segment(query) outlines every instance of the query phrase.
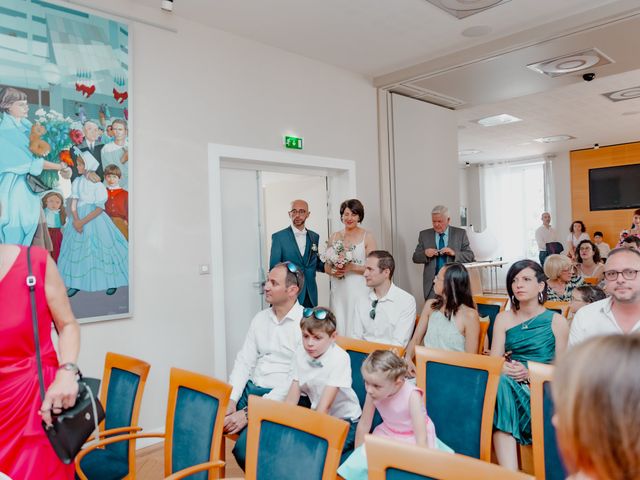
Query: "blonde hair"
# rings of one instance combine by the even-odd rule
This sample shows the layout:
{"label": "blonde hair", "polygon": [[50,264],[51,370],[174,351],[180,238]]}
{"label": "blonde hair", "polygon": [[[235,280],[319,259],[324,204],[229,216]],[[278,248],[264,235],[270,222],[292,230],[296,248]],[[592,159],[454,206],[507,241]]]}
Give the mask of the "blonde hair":
{"label": "blonde hair", "polygon": [[362,364],[361,371],[364,373],[382,373],[391,381],[395,381],[406,376],[408,372],[407,363],[393,351],[387,350],[376,350],[369,355]]}
{"label": "blonde hair", "polygon": [[571,260],[567,257],[563,255],[553,254],[548,256],[545,261],[543,269],[546,276],[551,280],[556,280],[559,276],[562,271],[563,270],[572,266]]}
{"label": "blonde hair", "polygon": [[557,438],[564,461],[571,473],[582,472],[600,480],[628,480],[640,478],[640,368],[640,334],[602,336],[588,340],[569,351],[555,369],[552,388],[557,420]]}

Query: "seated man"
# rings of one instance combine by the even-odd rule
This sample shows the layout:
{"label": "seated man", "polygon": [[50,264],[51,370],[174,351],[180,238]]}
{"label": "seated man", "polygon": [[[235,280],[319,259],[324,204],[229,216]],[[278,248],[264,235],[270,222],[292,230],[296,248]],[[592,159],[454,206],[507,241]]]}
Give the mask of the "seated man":
{"label": "seated man", "polygon": [[303,309],[297,299],[305,278],[295,264],[286,262],[275,265],[270,271],[264,288],[265,300],[272,306],[260,312],[253,318],[243,345],[236,358],[229,380],[233,388],[231,394],[224,425],[225,433],[235,434],[239,433],[239,437],[233,449],[233,453],[240,467],[244,470],[246,454],[246,428],[248,417],[247,408],[249,395],[265,396],[275,400],[284,400],[289,388],[289,372],[294,353],[301,343],[300,320],[303,315]]}
{"label": "seated man", "polygon": [[416,316],[416,301],[412,295],[393,284],[392,279],[395,268],[395,263],[391,254],[387,251],[377,250],[369,253],[366,259],[364,276],[367,284],[370,289],[369,296],[361,299],[356,303],[353,324],[353,333],[355,338],[373,342],[396,345],[404,347],[409,342],[414,328]]}

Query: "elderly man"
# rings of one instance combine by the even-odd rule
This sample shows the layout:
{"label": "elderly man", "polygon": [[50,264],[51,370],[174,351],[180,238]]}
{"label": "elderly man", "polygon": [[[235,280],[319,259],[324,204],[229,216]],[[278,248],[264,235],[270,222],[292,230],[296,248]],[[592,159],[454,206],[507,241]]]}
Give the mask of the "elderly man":
{"label": "elderly man", "polygon": [[438,272],[446,263],[459,262],[474,262],[474,254],[470,247],[468,237],[464,229],[450,226],[450,219],[448,210],[445,206],[437,205],[431,212],[432,228],[424,230],[419,233],[418,243],[413,256],[413,263],[424,264],[423,279],[423,289],[425,299],[434,298],[433,281]]}
{"label": "elderly man", "polygon": [[77,156],[86,152],[92,155],[97,160],[98,164],[96,171],[95,171],[102,181],[104,181],[104,175],[101,154],[104,145],[100,140],[100,129],[97,123],[91,120],[87,120],[83,126],[84,141],[75,148],[70,149],[73,162],[71,180],[73,181],[78,175],[76,160]]}
{"label": "elderly man", "polygon": [[290,262],[275,265],[269,273],[264,289],[266,303],[271,303],[271,307],[257,313],[251,322],[246,338],[241,349],[237,355],[229,380],[232,390],[223,429],[227,433],[240,434],[233,450],[234,455],[240,466],[244,469],[246,450],[246,429],[248,417],[247,411],[249,395],[265,396],[277,400],[284,400],[290,386],[289,371],[295,350],[301,343],[300,321],[303,315],[303,308],[297,301],[298,294],[304,284],[304,277],[298,268]]}
{"label": "elderly man", "polygon": [[392,255],[388,251],[377,250],[369,253],[366,259],[364,277],[370,290],[368,297],[360,299],[355,306],[353,337],[372,342],[390,344],[405,347],[409,341],[415,325],[416,309],[416,301],[412,295],[396,286],[392,281],[395,265]]}
{"label": "elderly man", "polygon": [[300,290],[298,301],[305,307],[315,307],[318,302],[318,293],[316,279],[316,272],[320,271],[324,272],[324,265],[318,255],[319,234],[305,228],[305,223],[310,214],[307,202],[303,200],[294,200],[288,213],[291,220],[290,226],[273,234],[270,258],[270,268],[281,262],[290,261],[300,267],[305,277],[304,285]]}
{"label": "elderly man", "polygon": [[602,335],[639,333],[640,329],[640,275],[640,251],[622,247],[611,251],[607,259],[604,272],[605,288],[610,297],[590,304],[583,307],[576,313],[571,325],[569,339],[569,346],[577,344],[593,336]]}

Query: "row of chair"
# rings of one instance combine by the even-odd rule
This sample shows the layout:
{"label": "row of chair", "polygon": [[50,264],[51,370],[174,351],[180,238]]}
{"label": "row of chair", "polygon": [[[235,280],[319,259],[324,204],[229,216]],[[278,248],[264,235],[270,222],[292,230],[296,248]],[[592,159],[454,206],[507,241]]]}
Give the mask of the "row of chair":
{"label": "row of chair", "polygon": [[[487,462],[491,462],[491,451],[494,413],[497,390],[504,359],[480,355],[432,349],[418,346],[416,352],[417,385],[424,391],[427,411],[435,426],[439,438],[452,448],[455,452]],[[536,478],[554,480],[566,477],[555,440],[555,430],[551,422],[553,407],[549,391],[552,366],[530,363],[533,445],[533,467]],[[352,386],[362,406],[366,396],[364,382],[360,370],[363,361],[372,352],[379,349],[395,350],[401,356],[404,352],[396,346],[369,342],[338,336],[337,343],[350,355],[352,371]]]}

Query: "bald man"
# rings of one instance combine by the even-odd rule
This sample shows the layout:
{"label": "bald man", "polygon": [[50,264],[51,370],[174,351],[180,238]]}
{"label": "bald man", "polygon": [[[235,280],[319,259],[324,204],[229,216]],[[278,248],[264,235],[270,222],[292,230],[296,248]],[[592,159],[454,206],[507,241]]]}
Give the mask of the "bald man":
{"label": "bald man", "polygon": [[291,262],[303,271],[305,281],[298,298],[299,303],[306,307],[317,306],[318,300],[316,277],[316,271],[324,272],[324,264],[318,256],[319,234],[305,228],[305,223],[310,214],[309,208],[306,201],[298,199],[292,202],[288,213],[291,221],[290,226],[273,234],[270,259],[270,269],[281,262]]}

